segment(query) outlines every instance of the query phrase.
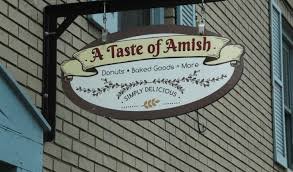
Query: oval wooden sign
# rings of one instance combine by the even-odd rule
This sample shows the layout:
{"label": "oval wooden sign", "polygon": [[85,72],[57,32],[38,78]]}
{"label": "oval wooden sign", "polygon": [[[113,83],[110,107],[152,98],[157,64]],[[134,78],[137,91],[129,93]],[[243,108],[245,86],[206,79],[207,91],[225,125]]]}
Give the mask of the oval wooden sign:
{"label": "oval wooden sign", "polygon": [[208,32],[204,35],[198,35],[196,28],[181,26],[152,26],[130,30],[126,32],[120,32],[108,35],[108,39],[106,43],[102,43],[100,39],[91,43],[78,52],[73,55],[73,60],[65,61],[61,64],[63,91],[74,103],[83,108],[98,115],[119,119],[130,120],[136,120],[157,119],[180,115],[203,107],[214,102],[223,96],[234,87],[240,78],[243,70],[243,60],[244,48],[240,45],[230,45],[230,40],[214,33]]}

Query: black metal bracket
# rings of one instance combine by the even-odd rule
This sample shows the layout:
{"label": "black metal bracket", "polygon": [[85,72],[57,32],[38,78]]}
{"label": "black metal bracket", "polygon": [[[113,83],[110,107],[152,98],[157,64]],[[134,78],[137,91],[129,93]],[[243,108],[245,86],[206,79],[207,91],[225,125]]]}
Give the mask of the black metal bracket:
{"label": "black metal bracket", "polygon": [[56,35],[57,38],[61,36],[61,35],[70,25],[77,17],[77,15],[71,15],[73,16],[69,16],[66,18],[65,19],[59,27],[57,28]]}
{"label": "black metal bracket", "polygon": [[[43,20],[44,31],[43,54],[43,66],[42,101],[42,113],[48,122],[51,126],[52,130],[45,135],[45,141],[52,141],[55,136],[55,125],[56,121],[55,117],[56,111],[56,81],[57,51],[57,40],[60,36],[76,18],[79,15],[84,15],[102,13],[104,8],[103,3],[106,2],[106,6],[107,12],[114,12],[131,10],[146,9],[162,7],[173,7],[181,5],[195,4],[202,3],[202,0],[142,0],[138,1],[126,0],[99,0],[95,1],[75,3],[55,5],[46,6],[44,9]],[[57,18],[64,17],[66,18],[61,25],[57,29]],[[205,0],[205,3],[221,1],[225,0]]]}

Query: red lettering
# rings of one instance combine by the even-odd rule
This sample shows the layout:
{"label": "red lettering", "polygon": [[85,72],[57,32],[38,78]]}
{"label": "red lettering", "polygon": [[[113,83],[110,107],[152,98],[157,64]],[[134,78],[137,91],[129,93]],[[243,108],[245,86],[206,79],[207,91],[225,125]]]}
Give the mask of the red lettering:
{"label": "red lettering", "polygon": [[166,42],[167,48],[168,49],[164,51],[164,53],[168,53],[168,52],[171,48],[175,53],[177,50],[177,48],[175,44],[173,39],[168,39]]}
{"label": "red lettering", "polygon": [[204,36],[203,39],[203,50],[209,51],[211,47],[211,42],[206,40],[208,39]]}
{"label": "red lettering", "polygon": [[128,56],[130,55],[130,48],[129,47],[125,47],[125,54],[123,55]]}
{"label": "red lettering", "polygon": [[123,49],[121,48],[117,48],[117,57],[123,57],[124,56]]}
{"label": "red lettering", "polygon": [[128,56],[132,55],[133,56],[138,54],[140,55],[144,53],[142,52],[143,46],[141,45],[138,46],[134,44],[130,45],[132,46],[124,47],[123,48],[116,46],[118,45],[110,45],[107,49],[108,52],[111,52],[112,58]]}
{"label": "red lettering", "polygon": [[117,47],[117,45],[111,45],[107,48],[107,52],[110,52],[111,51],[112,58],[115,58],[115,54],[114,47]]}
{"label": "red lettering", "polygon": [[196,45],[197,45],[196,51],[197,50],[199,50],[197,51],[202,50],[202,42],[201,41],[197,41]]}
{"label": "red lettering", "polygon": [[136,45],[132,44],[134,45],[131,45],[131,55],[135,55],[135,51]]}
{"label": "red lettering", "polygon": [[139,45],[136,50],[136,53],[140,55],[144,53],[141,51],[143,48],[143,46],[141,45]]}
{"label": "red lettering", "polygon": [[195,49],[195,39],[193,37],[192,42],[192,48],[191,48],[193,52]]}
{"label": "red lettering", "polygon": [[148,53],[152,54],[153,52],[154,54],[155,49],[155,45],[154,44],[150,44],[148,47]]}
{"label": "red lettering", "polygon": [[153,54],[153,57],[157,57],[160,53],[160,48],[161,42],[164,40],[160,39],[158,41],[157,39],[156,48],[156,54]]}
{"label": "red lettering", "polygon": [[92,48],[93,60],[90,60],[90,62],[94,62],[98,57],[100,60],[103,60],[103,56],[100,51],[99,48],[94,48],[93,50]]}

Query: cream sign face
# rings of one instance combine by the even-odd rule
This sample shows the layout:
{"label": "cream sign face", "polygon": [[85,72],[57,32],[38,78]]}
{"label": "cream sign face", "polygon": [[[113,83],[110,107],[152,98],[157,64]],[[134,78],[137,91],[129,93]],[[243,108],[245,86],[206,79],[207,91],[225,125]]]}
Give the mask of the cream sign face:
{"label": "cream sign face", "polygon": [[76,104],[89,111],[100,115],[120,119],[138,120],[149,119],[155,119],[180,115],[197,109],[205,106],[215,101],[226,94],[239,81],[243,68],[243,62],[242,57],[244,50],[243,46],[229,44],[230,40],[211,33],[204,35],[197,35],[195,28],[179,26],[152,26],[154,27],[142,28],[122,33],[117,33],[109,35],[108,42],[104,43],[99,42],[99,40],[92,43],[73,55],[73,59],[62,63],[61,68],[63,75],[62,83],[65,94]]}

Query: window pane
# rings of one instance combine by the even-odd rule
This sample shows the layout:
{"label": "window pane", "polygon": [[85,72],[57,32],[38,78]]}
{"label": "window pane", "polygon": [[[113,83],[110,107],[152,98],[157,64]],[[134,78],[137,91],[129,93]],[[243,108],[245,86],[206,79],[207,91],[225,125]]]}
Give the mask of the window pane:
{"label": "window pane", "polygon": [[293,122],[292,118],[293,119],[292,115],[287,113],[285,117],[286,121],[286,133],[287,141],[286,139],[288,158],[288,167],[291,169],[293,169],[293,136],[292,138],[293,134]]}
{"label": "window pane", "polygon": [[10,165],[2,162],[0,162],[0,172],[16,172],[16,167]]}
{"label": "window pane", "polygon": [[148,9],[146,10],[135,10],[120,12],[119,15],[119,29],[120,31],[127,30],[127,29],[135,27],[140,26],[150,25],[150,10]]}
{"label": "window pane", "polygon": [[290,94],[289,89],[290,88],[289,85],[289,61],[290,51],[288,43],[285,40],[283,43],[283,74],[284,90],[284,102],[286,107],[290,108],[290,103],[289,98]]}

